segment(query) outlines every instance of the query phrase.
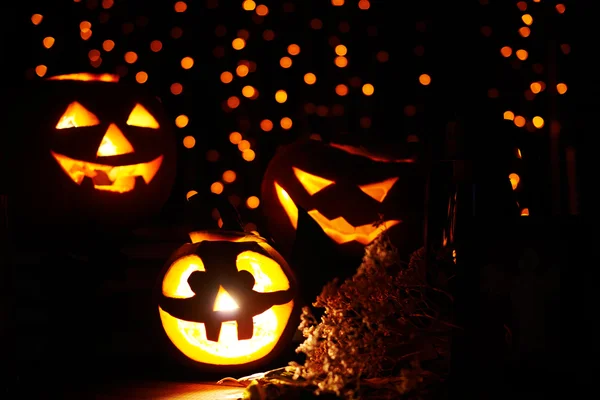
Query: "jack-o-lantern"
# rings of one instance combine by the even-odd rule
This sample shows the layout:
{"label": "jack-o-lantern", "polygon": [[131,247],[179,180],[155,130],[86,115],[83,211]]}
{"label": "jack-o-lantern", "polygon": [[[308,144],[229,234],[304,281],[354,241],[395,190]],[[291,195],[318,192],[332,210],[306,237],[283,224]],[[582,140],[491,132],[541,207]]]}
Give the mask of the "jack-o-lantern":
{"label": "jack-o-lantern", "polygon": [[266,240],[254,234],[230,231],[200,231],[190,233],[191,243],[185,244],[176,251],[167,263],[158,283],[157,294],[158,310],[162,327],[180,359],[186,364],[213,371],[223,369],[230,371],[250,368],[268,362],[289,344],[299,322],[296,297],[296,285],[290,269],[284,258],[270,246]]}
{"label": "jack-o-lantern", "polygon": [[370,152],[365,147],[310,139],[298,141],[280,149],[270,163],[265,174],[262,186],[262,197],[269,233],[285,255],[290,253],[296,240],[301,241],[296,235],[298,224],[298,207],[302,208],[315,221],[341,254],[360,257],[364,252],[364,246],[368,245],[386,228],[392,237],[399,237],[395,241],[400,248],[408,252],[417,249],[422,243],[424,181],[419,168],[412,158],[393,158]]}
{"label": "jack-o-lantern", "polygon": [[13,165],[11,176],[11,191],[20,216],[34,223],[46,223],[49,218],[57,225],[86,222],[99,226],[125,223],[157,213],[168,198],[175,177],[176,151],[175,137],[157,99],[138,88],[118,82],[118,76],[107,74],[96,75],[81,73],[54,77],[33,83],[22,91],[16,117],[25,133],[14,132],[9,165]]}

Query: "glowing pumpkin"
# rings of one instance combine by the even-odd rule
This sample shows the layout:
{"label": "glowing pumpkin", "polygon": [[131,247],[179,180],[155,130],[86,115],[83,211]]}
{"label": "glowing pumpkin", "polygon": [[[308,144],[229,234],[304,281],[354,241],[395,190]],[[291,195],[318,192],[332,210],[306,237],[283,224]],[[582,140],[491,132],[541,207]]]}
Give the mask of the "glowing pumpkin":
{"label": "glowing pumpkin", "polygon": [[45,223],[49,219],[56,224],[89,222],[97,226],[127,223],[157,213],[167,200],[175,177],[176,145],[175,138],[156,98],[118,82],[118,76],[107,74],[95,75],[83,73],[53,77],[36,83],[21,92],[20,110],[15,117],[26,129],[27,135],[15,135],[13,149],[20,149],[8,155],[14,168],[10,178],[12,191],[18,205],[20,216],[34,223]]}
{"label": "glowing pumpkin", "polygon": [[197,367],[208,367],[212,370],[219,369],[247,369],[266,362],[289,344],[298,323],[298,316],[295,298],[295,283],[287,262],[262,238],[256,235],[229,231],[202,231],[190,233],[191,242],[178,249],[168,262],[160,278],[157,298],[160,321],[169,340],[181,358]]}
{"label": "glowing pumpkin", "polygon": [[386,228],[392,236],[398,236],[397,245],[408,252],[417,249],[422,243],[422,229],[424,182],[417,166],[412,159],[394,158],[372,153],[364,147],[339,143],[328,143],[318,140],[307,140],[293,143],[279,150],[268,166],[262,185],[262,199],[269,233],[285,253],[292,252],[298,226],[298,207],[304,209],[333,243],[341,253],[361,257],[364,252],[364,246],[369,244]]}

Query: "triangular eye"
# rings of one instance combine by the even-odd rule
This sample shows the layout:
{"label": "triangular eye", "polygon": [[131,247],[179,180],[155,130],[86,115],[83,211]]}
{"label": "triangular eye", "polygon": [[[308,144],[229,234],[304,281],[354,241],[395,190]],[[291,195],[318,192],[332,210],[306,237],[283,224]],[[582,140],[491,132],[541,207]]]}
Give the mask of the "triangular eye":
{"label": "triangular eye", "polygon": [[398,177],[394,177],[384,181],[376,183],[359,186],[359,187],[363,192],[371,197],[375,200],[379,202],[383,202],[388,193],[391,189],[398,179]]}
{"label": "triangular eye", "polygon": [[309,194],[312,195],[322,190],[328,186],[336,182],[314,175],[310,174],[299,169],[295,167],[292,167],[295,174],[297,178],[302,185]]}
{"label": "triangular eye", "polygon": [[147,128],[158,129],[160,126],[156,119],[140,104],[136,104],[129,116],[127,121],[127,125]]}
{"label": "triangular eye", "polygon": [[68,107],[56,125],[56,129],[67,129],[77,127],[85,127],[94,126],[99,124],[99,119],[91,112],[78,102],[72,102]]}

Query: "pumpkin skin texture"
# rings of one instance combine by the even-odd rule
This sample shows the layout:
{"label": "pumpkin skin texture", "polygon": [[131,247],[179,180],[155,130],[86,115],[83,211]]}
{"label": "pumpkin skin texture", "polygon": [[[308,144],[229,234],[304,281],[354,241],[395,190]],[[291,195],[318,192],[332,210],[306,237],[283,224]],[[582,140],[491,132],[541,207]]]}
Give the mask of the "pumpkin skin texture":
{"label": "pumpkin skin texture", "polygon": [[287,262],[264,239],[256,235],[231,231],[200,231],[190,233],[191,242],[180,247],[169,260],[159,278],[155,296],[161,325],[168,339],[169,348],[184,365],[213,372],[222,371],[232,372],[252,369],[269,362],[283,349],[291,344],[291,339],[299,323],[295,281]]}
{"label": "pumpkin skin texture", "polygon": [[[364,253],[364,247],[373,241],[385,228],[401,252],[408,254],[422,245],[423,218],[424,179],[418,165],[410,159],[384,157],[370,153],[363,147],[332,143],[309,139],[295,142],[280,149],[270,163],[264,176],[261,192],[268,231],[283,254],[291,256],[292,249],[300,247],[306,238],[298,237],[298,208],[306,212],[317,223],[337,252],[345,257],[360,259]],[[379,221],[384,222],[380,227],[373,224]]]}
{"label": "pumpkin skin texture", "polygon": [[42,225],[66,226],[83,225],[99,228],[130,225],[159,211],[170,195],[176,172],[176,140],[159,102],[139,88],[112,81],[112,75],[93,76],[88,74],[76,74],[63,79],[38,81],[21,91],[16,112],[18,121],[25,126],[24,134],[12,136],[8,165],[14,166],[8,178],[13,207],[12,214],[19,226]]}

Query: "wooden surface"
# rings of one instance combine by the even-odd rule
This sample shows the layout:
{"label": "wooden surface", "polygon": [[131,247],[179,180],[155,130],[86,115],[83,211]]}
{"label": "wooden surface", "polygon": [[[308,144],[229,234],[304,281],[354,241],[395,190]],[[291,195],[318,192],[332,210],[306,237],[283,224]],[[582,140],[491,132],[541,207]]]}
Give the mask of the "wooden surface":
{"label": "wooden surface", "polygon": [[215,400],[240,399],[245,389],[244,387],[227,385],[218,385],[214,383],[192,383],[170,382],[136,382],[123,385],[113,385],[100,388],[95,392],[95,400],[120,400],[124,399],[131,400],[197,400],[203,399],[208,400]]}

